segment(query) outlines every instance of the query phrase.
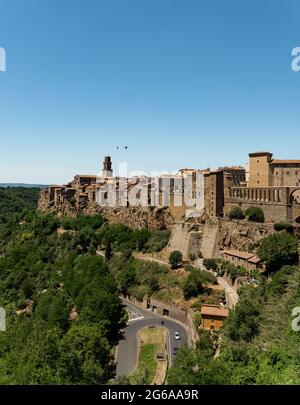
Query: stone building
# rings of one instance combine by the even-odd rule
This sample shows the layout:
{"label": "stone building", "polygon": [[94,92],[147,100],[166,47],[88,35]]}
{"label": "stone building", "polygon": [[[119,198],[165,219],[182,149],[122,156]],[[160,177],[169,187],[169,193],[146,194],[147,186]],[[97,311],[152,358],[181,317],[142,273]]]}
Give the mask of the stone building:
{"label": "stone building", "polygon": [[285,160],[273,159],[272,153],[268,152],[249,153],[249,181],[248,186],[249,188],[272,187],[296,187],[300,186],[300,160]]}
{"label": "stone building", "polygon": [[224,207],[224,215],[228,216],[233,207],[240,207],[244,210],[250,207],[256,206],[261,207],[264,212],[266,221],[271,222],[275,222],[288,221],[300,223],[300,160],[283,160],[273,159],[272,153],[266,152],[249,153],[249,166],[248,181],[246,185],[238,186],[231,185],[227,190]]}
{"label": "stone building", "polygon": [[265,271],[265,267],[261,260],[256,254],[248,252],[237,250],[232,249],[230,250],[224,250],[223,253],[223,259],[231,263],[236,266],[240,266],[245,268],[245,269],[250,271],[254,270],[258,270],[262,272]]}
{"label": "stone building", "polygon": [[219,330],[223,325],[224,320],[229,316],[229,310],[226,308],[216,305],[210,305],[206,304],[201,306],[201,319],[202,317],[201,325],[201,329],[212,331],[215,330]]}
{"label": "stone building", "polygon": [[239,166],[234,167],[225,167],[217,169],[212,171],[209,169],[203,171],[204,176],[205,204],[205,211],[209,217],[222,217],[224,213],[225,198],[227,197],[228,191],[231,186],[239,186],[245,183],[246,177],[246,172],[244,168]]}
{"label": "stone building", "polygon": [[[86,213],[92,213],[100,207],[112,210],[131,208],[145,208],[152,212],[154,217],[153,207],[158,210],[166,208],[171,217],[175,220],[180,220],[186,217],[187,210],[196,208],[196,194],[195,187],[197,170],[191,169],[182,169],[177,174],[171,175],[163,175],[158,177],[136,176],[129,178],[124,178],[113,175],[112,162],[110,156],[104,158],[102,174],[98,176],[94,175],[86,175],[80,174],[76,175],[72,181],[64,185],[50,185],[48,188],[41,191],[39,202],[39,210],[44,211],[51,210],[63,214],[69,213],[76,214],[77,212]],[[191,205],[187,204],[184,188],[187,180],[190,180],[191,200]]]}

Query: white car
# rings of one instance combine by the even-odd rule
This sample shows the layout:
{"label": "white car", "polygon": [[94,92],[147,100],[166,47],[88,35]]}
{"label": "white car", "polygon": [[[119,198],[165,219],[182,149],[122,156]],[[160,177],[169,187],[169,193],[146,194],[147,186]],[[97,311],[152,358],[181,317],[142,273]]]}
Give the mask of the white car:
{"label": "white car", "polygon": [[180,336],[179,332],[175,332],[174,335],[174,336],[176,340],[180,340]]}

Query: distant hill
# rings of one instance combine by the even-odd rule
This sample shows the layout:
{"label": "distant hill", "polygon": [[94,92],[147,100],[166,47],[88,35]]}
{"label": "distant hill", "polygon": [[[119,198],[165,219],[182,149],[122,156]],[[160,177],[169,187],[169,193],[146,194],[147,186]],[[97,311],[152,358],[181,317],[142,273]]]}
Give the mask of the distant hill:
{"label": "distant hill", "polygon": [[14,187],[31,188],[38,188],[42,189],[48,187],[47,185],[38,184],[34,184],[18,183],[0,183],[0,187]]}

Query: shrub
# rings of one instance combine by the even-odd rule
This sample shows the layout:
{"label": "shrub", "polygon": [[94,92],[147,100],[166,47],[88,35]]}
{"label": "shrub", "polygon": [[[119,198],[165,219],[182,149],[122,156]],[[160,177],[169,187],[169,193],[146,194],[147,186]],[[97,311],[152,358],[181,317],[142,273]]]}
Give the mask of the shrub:
{"label": "shrub", "polygon": [[258,222],[263,223],[265,220],[263,210],[259,207],[249,207],[245,212],[247,218],[248,216],[249,221]]}
{"label": "shrub", "polygon": [[293,233],[294,229],[293,225],[291,223],[285,222],[282,222],[274,224],[274,229],[277,231],[282,231],[284,230],[288,232],[289,233]]}
{"label": "shrub", "polygon": [[229,214],[229,218],[232,219],[244,219],[245,217],[245,216],[241,208],[239,207],[233,207],[230,212]]}
{"label": "shrub", "polygon": [[158,252],[162,250],[167,244],[169,240],[170,236],[170,231],[168,230],[156,230],[158,231],[153,231],[149,239],[145,245],[145,250],[148,252]]}
{"label": "shrub", "polygon": [[178,267],[178,266],[182,261],[182,259],[183,257],[181,252],[177,250],[173,251],[172,251],[169,256],[169,262],[171,266],[173,269]]}
{"label": "shrub", "polygon": [[289,276],[296,271],[297,271],[297,267],[295,266],[284,266],[276,273],[272,276],[272,278],[271,282],[268,287],[269,292],[273,295],[278,296],[284,294],[288,285]]}
{"label": "shrub", "polygon": [[218,265],[216,260],[214,259],[204,259],[203,264],[206,268],[206,269],[216,271],[218,269]]}

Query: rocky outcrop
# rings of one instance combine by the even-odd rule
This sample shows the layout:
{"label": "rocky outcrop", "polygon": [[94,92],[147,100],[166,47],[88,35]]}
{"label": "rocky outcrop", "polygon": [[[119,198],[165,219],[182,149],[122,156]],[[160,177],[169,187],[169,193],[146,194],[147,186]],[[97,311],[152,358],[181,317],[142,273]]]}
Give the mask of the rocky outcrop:
{"label": "rocky outcrop", "polygon": [[48,200],[42,193],[39,200],[39,211],[42,212],[53,213],[60,217],[66,216],[69,217],[75,217],[77,214],[90,215],[102,214],[111,224],[123,224],[132,228],[137,229],[147,228],[155,230],[166,229],[170,229],[174,223],[174,219],[167,208],[137,207],[119,207],[115,208],[111,207],[102,207],[95,203],[91,207],[89,204],[85,204],[85,200],[78,203],[66,200],[62,204],[56,205]]}
{"label": "rocky outcrop", "polygon": [[273,224],[263,223],[263,224],[251,222],[247,220],[229,220],[224,218],[219,221],[219,227],[218,242],[220,250],[229,249],[235,249],[244,251],[255,252],[261,240],[270,234],[274,233],[274,228]]}

